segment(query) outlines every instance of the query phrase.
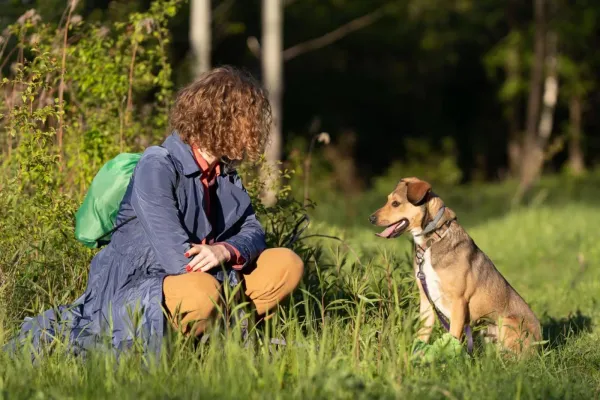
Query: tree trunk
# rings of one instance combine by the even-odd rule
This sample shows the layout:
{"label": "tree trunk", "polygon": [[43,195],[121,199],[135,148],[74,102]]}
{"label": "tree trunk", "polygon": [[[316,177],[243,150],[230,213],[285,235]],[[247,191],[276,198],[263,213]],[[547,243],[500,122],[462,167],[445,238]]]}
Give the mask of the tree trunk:
{"label": "tree trunk", "polygon": [[571,173],[575,175],[580,175],[585,171],[584,158],[581,142],[582,132],[582,109],[581,98],[577,95],[571,96],[569,107],[570,128],[569,143],[569,156],[568,163]]}
{"label": "tree trunk", "polygon": [[558,63],[557,56],[557,34],[549,31],[548,36],[546,62],[546,77],[544,87],[543,106],[538,131],[538,146],[543,150],[548,142],[553,128],[555,106],[557,102],[559,89],[558,82],[558,74],[557,67]]}
{"label": "tree trunk", "polygon": [[509,118],[509,135],[507,147],[508,164],[509,168],[510,176],[514,177],[518,176],[520,168],[521,154],[522,149],[520,132],[516,115],[517,113],[515,109],[511,107]]}
{"label": "tree trunk", "polygon": [[[508,135],[507,152],[509,172],[510,177],[515,178],[519,176],[522,141],[523,141],[523,131],[522,122],[519,113],[522,105],[521,96],[518,91],[508,102],[506,110],[509,130]],[[506,80],[514,85],[519,85],[522,79],[521,72],[522,68],[521,55],[521,41],[519,33],[519,28],[516,16],[519,5],[518,0],[510,0],[505,3],[506,9],[506,19],[510,30],[507,53],[505,61]]]}
{"label": "tree trunk", "polygon": [[266,169],[263,167],[263,179],[265,183],[265,189],[262,196],[263,201],[268,207],[276,202],[276,195],[279,182],[278,163],[281,159],[282,145],[281,131],[282,123],[283,64],[283,47],[282,38],[283,16],[283,6],[281,0],[262,0],[262,52],[261,50],[263,82],[269,93],[269,99],[272,110],[273,122],[270,134],[270,140],[266,150]]}
{"label": "tree trunk", "polygon": [[546,48],[546,41],[545,0],[534,0],[535,20],[535,31],[534,54],[533,64],[531,72],[530,90],[528,100],[526,128],[526,136],[531,142],[537,135],[537,131],[539,116],[541,105],[541,96],[544,64]]}
{"label": "tree trunk", "polygon": [[189,35],[192,51],[193,58],[192,65],[192,72],[195,78],[210,69],[211,65],[211,4],[210,0],[191,0],[190,9],[190,30]]}
{"label": "tree trunk", "polygon": [[[507,149],[508,160],[510,175],[514,177],[518,176],[520,165],[520,160],[522,141],[522,132],[518,110],[519,110],[521,103],[519,100],[519,94],[510,103],[507,107],[509,130]],[[520,60],[519,49],[516,43],[512,43],[506,59],[506,66],[507,80],[518,83],[521,79],[520,74]]]}
{"label": "tree trunk", "polygon": [[[523,147],[521,152],[520,171],[520,185],[513,202],[520,202],[525,193],[529,190],[539,175],[543,164],[545,143],[539,135],[538,123],[540,120],[540,114],[542,93],[542,84],[544,77],[544,62],[548,63],[550,58],[556,58],[556,53],[546,58],[546,27],[545,0],[533,0],[534,6],[534,19],[535,33],[533,65],[531,70],[530,89],[528,100],[526,129]],[[543,97],[546,101],[546,92]],[[547,84],[546,91],[550,88]],[[547,128],[546,122],[543,129]],[[546,84],[550,81],[546,79]],[[550,70],[548,74],[550,77]]]}

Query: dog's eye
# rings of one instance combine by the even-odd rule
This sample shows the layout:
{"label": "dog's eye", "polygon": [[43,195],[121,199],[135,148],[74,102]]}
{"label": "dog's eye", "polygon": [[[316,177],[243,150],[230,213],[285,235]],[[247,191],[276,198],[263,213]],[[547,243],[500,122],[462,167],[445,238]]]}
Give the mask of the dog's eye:
{"label": "dog's eye", "polygon": [[393,201],[391,205],[393,206],[391,207],[397,207],[401,204],[397,201]]}

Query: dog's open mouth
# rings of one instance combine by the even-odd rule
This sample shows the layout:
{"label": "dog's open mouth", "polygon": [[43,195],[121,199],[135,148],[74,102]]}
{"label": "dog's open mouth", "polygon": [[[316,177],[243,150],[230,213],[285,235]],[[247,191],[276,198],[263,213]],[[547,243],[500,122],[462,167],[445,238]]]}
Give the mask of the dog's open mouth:
{"label": "dog's open mouth", "polygon": [[403,218],[399,222],[389,225],[385,230],[380,233],[376,233],[377,236],[390,239],[390,238],[394,238],[400,236],[405,230],[408,226],[409,223],[407,219]]}

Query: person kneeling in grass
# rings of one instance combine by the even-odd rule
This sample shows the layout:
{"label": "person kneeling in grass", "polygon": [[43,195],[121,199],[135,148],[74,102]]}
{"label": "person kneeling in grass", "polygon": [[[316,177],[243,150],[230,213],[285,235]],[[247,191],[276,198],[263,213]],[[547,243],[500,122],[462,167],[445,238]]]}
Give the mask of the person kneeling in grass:
{"label": "person kneeling in grass", "polygon": [[[158,344],[165,333],[166,321],[189,334],[199,335],[203,333],[220,300],[221,284],[227,277],[234,286],[243,277],[246,294],[252,302],[258,315],[264,315],[297,288],[303,273],[303,261],[288,248],[266,249],[264,232],[254,213],[250,199],[233,167],[234,162],[258,159],[264,150],[271,122],[271,112],[266,93],[250,75],[229,67],[220,67],[206,73],[179,93],[170,116],[171,133],[161,146],[147,148],[136,167],[117,216],[117,225],[136,216],[113,233],[111,242],[92,259],[86,292],[70,306],[48,311],[23,323],[20,334],[21,338],[32,335],[35,344],[56,336],[56,324],[59,320],[67,330],[70,343],[86,350],[108,332],[114,347],[125,348],[139,337]],[[141,318],[134,328],[131,315],[137,309]]]}

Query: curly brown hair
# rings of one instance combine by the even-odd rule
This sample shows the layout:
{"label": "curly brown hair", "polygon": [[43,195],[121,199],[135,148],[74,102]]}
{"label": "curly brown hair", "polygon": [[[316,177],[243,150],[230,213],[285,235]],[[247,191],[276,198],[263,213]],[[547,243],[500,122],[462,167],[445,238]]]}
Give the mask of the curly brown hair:
{"label": "curly brown hair", "polygon": [[216,157],[226,157],[232,160],[257,160],[264,151],[272,121],[271,109],[266,90],[248,73],[229,66],[224,66],[207,71],[195,81],[182,89],[178,94],[170,115],[170,128],[177,131],[184,142],[198,147]]}

